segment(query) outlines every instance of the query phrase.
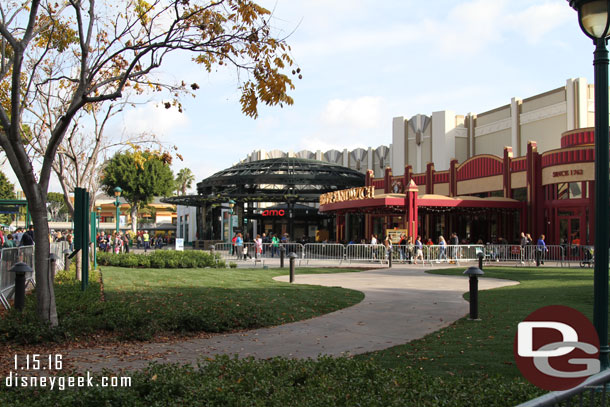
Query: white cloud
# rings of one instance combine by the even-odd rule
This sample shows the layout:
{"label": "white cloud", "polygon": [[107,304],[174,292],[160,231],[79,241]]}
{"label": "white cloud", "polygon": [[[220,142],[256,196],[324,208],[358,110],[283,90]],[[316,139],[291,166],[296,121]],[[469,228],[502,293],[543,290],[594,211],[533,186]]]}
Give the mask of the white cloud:
{"label": "white cloud", "polygon": [[564,4],[556,2],[548,2],[546,3],[532,6],[518,13],[508,16],[506,22],[512,29],[520,34],[524,39],[530,43],[535,44],[541,41],[544,36],[553,30],[559,27],[564,26],[571,20],[577,25],[576,13],[569,7]]}
{"label": "white cloud", "polygon": [[181,113],[174,107],[166,109],[159,103],[155,103],[151,102],[128,111],[124,114],[123,121],[123,128],[125,132],[130,134],[151,133],[155,134],[160,137],[169,136],[178,129],[183,128],[188,126],[189,122],[187,115]]}
{"label": "white cloud", "polygon": [[379,97],[374,97],[366,96],[354,99],[334,99],[328,102],[321,116],[322,122],[328,125],[349,128],[368,129],[377,127],[379,122],[384,116],[382,106],[383,99]]}

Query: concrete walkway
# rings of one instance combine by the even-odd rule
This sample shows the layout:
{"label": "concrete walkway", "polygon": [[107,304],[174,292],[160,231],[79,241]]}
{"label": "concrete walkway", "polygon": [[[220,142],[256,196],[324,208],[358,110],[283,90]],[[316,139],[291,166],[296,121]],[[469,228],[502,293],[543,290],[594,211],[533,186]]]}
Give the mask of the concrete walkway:
{"label": "concrete walkway", "polygon": [[[99,371],[105,368],[113,370],[142,368],[152,361],[162,362],[196,363],[197,359],[220,354],[236,354],[242,357],[268,358],[278,356],[293,358],[314,358],[320,355],[344,356],[385,349],[420,338],[441,328],[468,314],[469,306],[462,296],[468,289],[468,278],[425,274],[423,269],[412,266],[404,266],[356,273],[297,275],[295,283],[345,287],[365,292],[365,299],[355,306],[312,319],[274,327],[229,334],[216,335],[209,338],[188,340],[176,343],[145,343],[118,349],[114,347],[73,350],[63,356],[79,370]],[[518,284],[512,281],[483,278],[479,282],[480,290]],[[288,281],[288,276],[281,276],[277,280]]]}

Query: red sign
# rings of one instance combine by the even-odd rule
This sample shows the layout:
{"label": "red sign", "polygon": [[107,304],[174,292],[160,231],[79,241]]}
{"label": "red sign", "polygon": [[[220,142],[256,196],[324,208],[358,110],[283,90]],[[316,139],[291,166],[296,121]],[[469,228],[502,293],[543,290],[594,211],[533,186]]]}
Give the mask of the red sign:
{"label": "red sign", "polygon": [[262,212],[262,216],[280,216],[280,217],[285,215],[285,211],[282,209],[280,210],[265,210]]}

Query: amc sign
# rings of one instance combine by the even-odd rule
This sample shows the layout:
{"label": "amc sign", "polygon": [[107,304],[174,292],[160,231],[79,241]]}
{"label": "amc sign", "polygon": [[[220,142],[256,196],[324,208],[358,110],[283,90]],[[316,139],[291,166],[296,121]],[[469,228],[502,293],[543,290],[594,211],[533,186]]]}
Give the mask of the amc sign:
{"label": "amc sign", "polygon": [[279,210],[265,210],[262,212],[262,216],[277,216],[281,217],[285,215],[285,210],[281,209]]}

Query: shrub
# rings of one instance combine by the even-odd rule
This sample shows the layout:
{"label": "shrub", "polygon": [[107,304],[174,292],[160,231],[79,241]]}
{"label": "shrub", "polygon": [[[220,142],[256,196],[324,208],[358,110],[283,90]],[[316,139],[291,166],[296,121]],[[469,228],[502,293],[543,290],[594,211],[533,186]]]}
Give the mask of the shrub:
{"label": "shrub", "polygon": [[219,255],[212,255],[206,252],[200,251],[186,251],[158,250],[147,254],[123,253],[118,254],[103,252],[97,252],[98,264],[105,266],[117,266],[129,268],[141,267],[144,268],[203,268],[207,267],[218,268],[222,268],[226,267],[225,261],[221,259]]}
{"label": "shrub", "polygon": [[139,265],[138,255],[134,254],[123,254],[118,256],[120,256],[120,266],[123,267],[132,267],[130,268],[138,267]]}
{"label": "shrub", "polygon": [[166,265],[166,260],[163,258],[159,256],[151,256],[150,261],[150,266],[153,268],[164,268]]}
{"label": "shrub", "polygon": [[236,268],[237,266],[238,265],[234,262],[230,262],[229,265],[230,268]]}
{"label": "shrub", "polygon": [[138,255],[138,264],[140,267],[149,268],[151,264],[150,262],[150,258],[146,255]]}

